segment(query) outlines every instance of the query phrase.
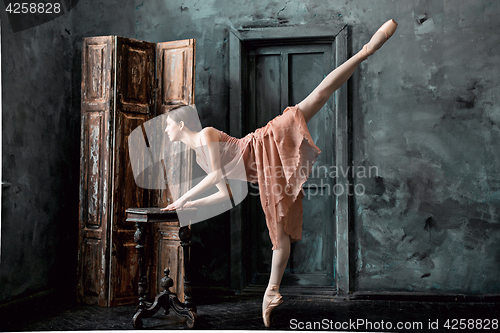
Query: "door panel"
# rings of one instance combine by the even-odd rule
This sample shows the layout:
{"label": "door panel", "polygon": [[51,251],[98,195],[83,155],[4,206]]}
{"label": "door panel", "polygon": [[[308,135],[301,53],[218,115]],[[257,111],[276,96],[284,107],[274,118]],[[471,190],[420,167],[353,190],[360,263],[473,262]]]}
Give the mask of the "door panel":
{"label": "door panel", "polygon": [[[249,60],[249,86],[251,93],[249,100],[249,108],[247,128],[247,133],[251,132],[258,128],[265,126],[269,120],[280,114],[281,106],[281,90],[282,60],[281,53],[273,48],[255,49],[250,55]],[[265,221],[265,215],[263,211],[259,195],[259,191],[257,185],[249,184],[249,195],[247,199],[247,216],[253,216],[249,224],[250,231],[249,235],[253,250],[250,271],[255,274],[252,278],[252,283],[263,284],[266,282],[261,280],[261,275],[268,276],[271,260],[271,251],[272,246],[269,237],[269,233]]]}
{"label": "door panel", "polygon": [[[334,181],[328,172],[334,164],[333,116],[332,105],[330,101],[308,124],[311,136],[322,152],[314,166],[308,182],[304,184],[303,217],[303,226],[302,241],[293,243],[290,261],[281,285],[308,286],[333,286],[334,282],[333,272],[334,262],[334,220],[333,207],[335,199],[332,194]],[[302,45],[270,45],[256,47],[249,52],[249,112],[247,118],[247,133],[265,125],[268,121],[281,114],[286,106],[297,104],[311,92],[332,69],[333,62],[331,48],[332,43]],[[265,284],[268,277],[271,260],[271,245],[259,197],[251,194],[248,199],[247,211],[255,216],[249,226],[251,241],[256,250],[253,256],[250,269],[256,273],[252,282],[256,284]],[[257,193],[256,189],[250,188],[249,193]]]}
{"label": "door panel", "polygon": [[157,115],[163,114],[178,104],[189,105],[194,104],[194,83],[195,43],[195,39],[187,39],[178,41],[157,43],[157,68],[158,90]]}
{"label": "door panel", "polygon": [[255,80],[255,115],[256,129],[265,126],[269,120],[280,114],[282,110],[281,99],[281,86],[280,77],[287,74],[282,73],[282,61],[280,54],[274,55],[261,55],[257,54],[255,57]]}
{"label": "door panel", "polygon": [[107,220],[111,214],[108,196],[111,183],[111,166],[110,137],[113,103],[110,92],[113,88],[111,77],[113,65],[113,37],[95,37],[84,39],[82,54],[82,95],[81,108],[82,116],[81,135],[80,186],[78,270],[78,300],[90,304],[108,305],[107,299],[109,278],[108,273],[109,265],[108,238],[109,227]]}
{"label": "door panel", "polygon": [[130,161],[128,146],[128,138],[131,131],[147,121],[149,114],[133,113],[125,113],[117,112],[117,119],[116,139],[117,145],[115,149],[114,198],[114,213],[112,237],[110,280],[111,295],[110,302],[111,306],[126,304],[137,300],[138,271],[137,252],[134,239],[135,227],[133,223],[129,223],[125,221],[125,210],[130,207],[144,207],[148,206],[147,197],[147,190],[141,188],[135,184],[134,177]]}
{"label": "door panel", "polygon": [[117,110],[124,112],[142,113],[150,115],[153,107],[154,87],[155,79],[154,75],[155,67],[154,63],[155,59],[155,44],[147,42],[119,37],[117,37]]}
{"label": "door panel", "polygon": [[[194,105],[195,71],[195,39],[190,39],[176,41],[157,43],[157,87],[156,114],[157,118],[178,105]],[[151,285],[151,293],[157,293],[162,291],[159,284],[161,279],[164,275],[164,269],[168,267],[174,284],[171,290],[176,293],[182,300],[184,296],[184,288],[183,251],[178,234],[179,226],[162,223],[154,229],[155,246],[153,257],[153,265],[154,269],[151,273],[151,280],[158,282]],[[153,191],[152,200],[155,206],[165,207],[190,189],[191,185],[192,155],[190,150],[186,155],[186,148],[182,142],[169,142],[168,147],[162,146],[160,153],[168,157],[161,162],[165,170],[166,176],[169,181],[168,188],[161,190]]]}
{"label": "door panel", "polygon": [[[330,177],[332,168],[335,164],[334,157],[333,122],[334,114],[328,102],[307,124],[312,138],[321,151],[307,182],[303,186],[305,197],[303,201],[303,226],[302,241],[293,243],[290,266],[292,272],[300,275],[300,285],[333,286],[334,278],[333,274],[334,252],[334,214],[333,210],[334,202],[333,191],[335,182],[333,177]],[[307,96],[332,69],[331,49],[330,44],[321,52],[299,53],[289,54],[289,100],[291,105],[297,104]]]}
{"label": "door panel", "polygon": [[117,103],[114,127],[114,142],[113,212],[111,240],[112,242],[110,276],[110,306],[129,304],[137,299],[138,269],[134,238],[135,226],[131,223],[125,222],[125,210],[130,207],[144,207],[148,205],[148,194],[146,190],[136,185],[130,161],[128,139],[131,132],[150,118],[154,111],[153,103],[155,75],[155,44],[121,37],[117,37],[116,55],[117,59]]}

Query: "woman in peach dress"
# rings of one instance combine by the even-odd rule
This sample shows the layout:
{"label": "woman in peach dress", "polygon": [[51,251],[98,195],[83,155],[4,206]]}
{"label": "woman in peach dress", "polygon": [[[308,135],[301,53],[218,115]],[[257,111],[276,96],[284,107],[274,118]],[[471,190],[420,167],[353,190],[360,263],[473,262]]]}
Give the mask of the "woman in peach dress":
{"label": "woman in peach dress", "polygon": [[[301,239],[302,227],[302,195],[301,187],[305,182],[320,151],[311,138],[306,124],[322,107],[336,90],[347,81],[358,66],[378,49],[390,38],[397,28],[397,23],[390,19],[376,32],[368,43],[359,52],[333,71],[300,103],[284,110],[283,114],[273,119],[264,127],[240,139],[234,138],[209,126],[201,131],[191,124],[194,118],[198,118],[195,110],[187,106],[169,112],[165,131],[171,141],[181,141],[197,152],[197,162],[207,172],[208,176],[163,210],[172,210],[190,207],[211,205],[228,199],[231,190],[227,185],[226,178],[242,179],[241,172],[235,172],[230,168],[223,169],[222,165],[230,165],[230,159],[243,161],[247,181],[257,183],[269,233],[273,246],[272,265],[269,283],[263,298],[262,313],[265,326],[269,328],[272,311],[283,302],[279,287],[289,258],[291,242]],[[193,197],[198,196],[215,185],[218,189],[217,193],[191,201]],[[220,143],[230,144],[238,148],[238,152],[229,154],[226,149],[218,149]]]}

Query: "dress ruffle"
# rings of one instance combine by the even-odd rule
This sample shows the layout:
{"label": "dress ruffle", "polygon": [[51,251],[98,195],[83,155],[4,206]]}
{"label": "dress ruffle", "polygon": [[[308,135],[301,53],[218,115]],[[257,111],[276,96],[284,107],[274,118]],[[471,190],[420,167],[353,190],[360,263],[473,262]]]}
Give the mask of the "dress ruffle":
{"label": "dress ruffle", "polygon": [[277,233],[277,223],[283,223],[284,232],[290,236],[292,241],[300,240],[302,235],[302,215],[303,211],[302,202],[303,195],[302,186],[307,180],[313,165],[321,151],[314,143],[309,132],[303,115],[298,106],[286,108],[283,113],[272,120],[264,127],[258,129],[253,133],[251,143],[255,160],[261,202],[266,218],[267,225],[273,246],[273,250],[279,248]]}
{"label": "dress ruffle", "polygon": [[[278,223],[283,223],[284,232],[290,236],[292,242],[302,239],[302,216],[303,210],[302,201],[303,197],[302,186],[307,180],[313,165],[321,151],[314,143],[307,127],[302,111],[296,106],[285,108],[282,115],[277,116],[265,126],[256,130],[243,138],[239,139],[230,136],[223,132],[219,131],[221,139],[221,165],[226,166],[227,178],[245,180],[253,183],[258,182],[261,202],[266,218],[266,222],[273,246],[273,250],[279,247],[277,232]],[[240,160],[244,165],[243,175],[234,167]]]}

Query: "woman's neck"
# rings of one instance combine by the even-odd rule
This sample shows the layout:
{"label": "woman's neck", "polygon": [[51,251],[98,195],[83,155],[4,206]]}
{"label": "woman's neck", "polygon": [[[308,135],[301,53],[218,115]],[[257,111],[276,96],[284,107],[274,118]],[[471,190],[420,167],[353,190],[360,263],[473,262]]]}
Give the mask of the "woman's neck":
{"label": "woman's neck", "polygon": [[200,132],[195,132],[188,130],[183,133],[181,138],[180,141],[182,142],[192,149],[197,148],[200,144],[200,135],[199,137]]}

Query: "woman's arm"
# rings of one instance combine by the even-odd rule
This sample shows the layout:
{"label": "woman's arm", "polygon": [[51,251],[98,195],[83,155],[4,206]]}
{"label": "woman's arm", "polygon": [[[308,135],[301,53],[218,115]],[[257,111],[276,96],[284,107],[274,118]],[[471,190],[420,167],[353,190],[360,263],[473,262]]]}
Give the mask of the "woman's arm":
{"label": "woman's arm", "polygon": [[205,140],[208,151],[210,164],[209,165],[210,171],[202,181],[188,191],[177,200],[162,210],[173,210],[181,208],[191,198],[201,194],[222,181],[220,181],[222,174],[220,163],[220,154],[219,149],[220,137],[218,132],[212,128],[205,128],[201,133]]}
{"label": "woman's arm", "polygon": [[226,186],[225,182],[222,181],[217,184],[216,185],[219,191],[209,196],[205,197],[192,201],[188,201],[183,207],[187,208],[192,207],[206,206],[210,205],[224,201],[229,201],[230,199],[229,193]]}

